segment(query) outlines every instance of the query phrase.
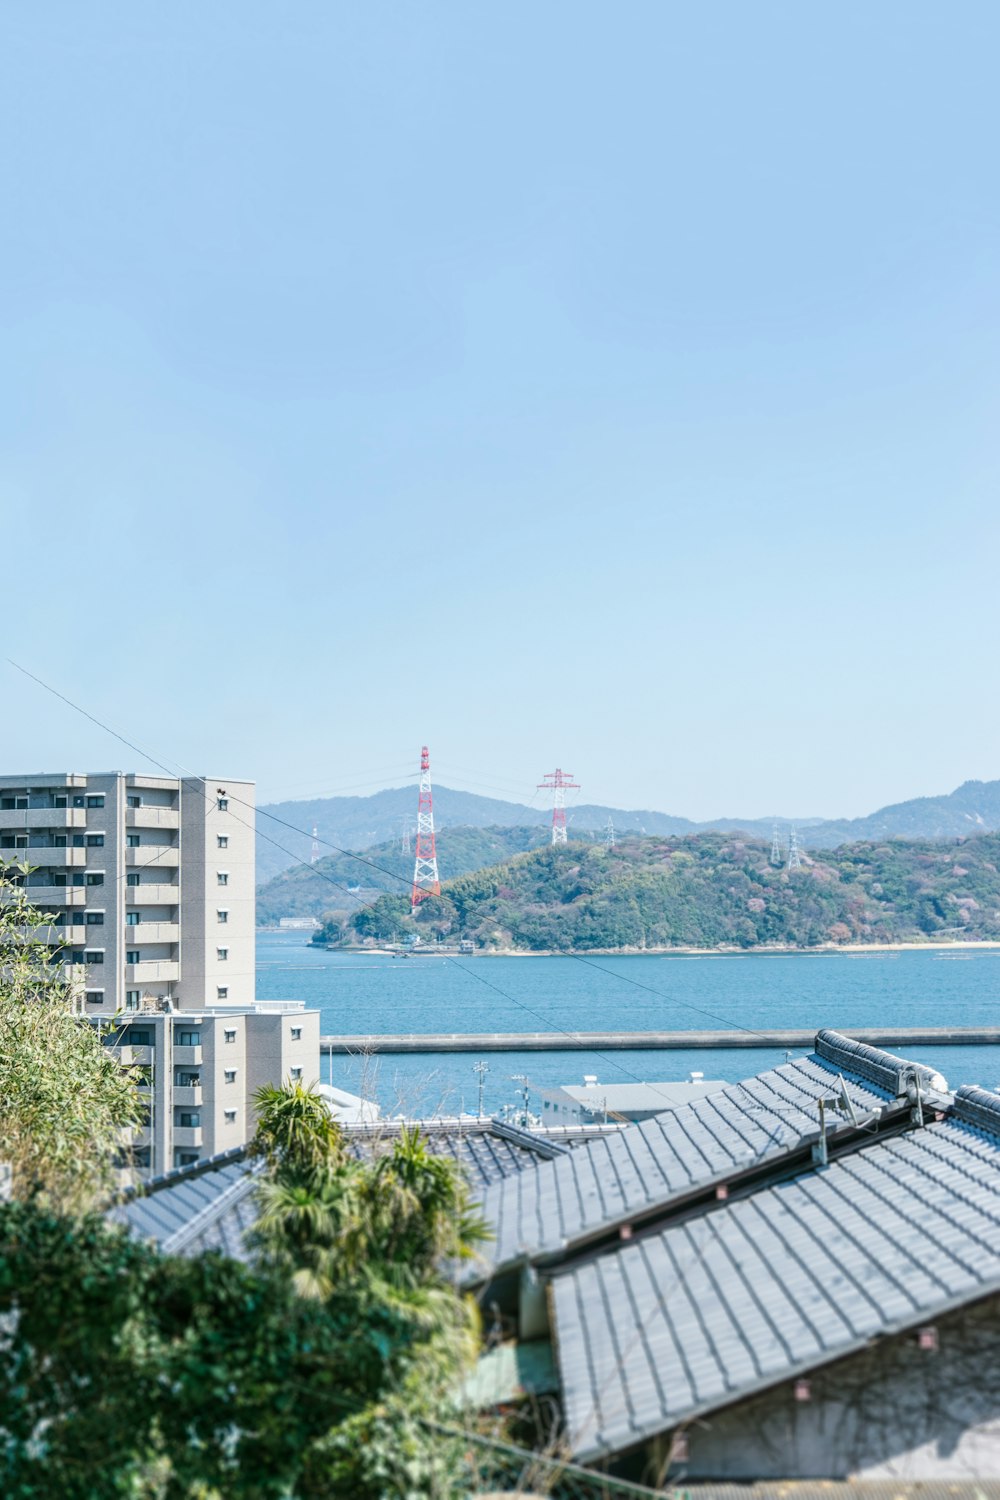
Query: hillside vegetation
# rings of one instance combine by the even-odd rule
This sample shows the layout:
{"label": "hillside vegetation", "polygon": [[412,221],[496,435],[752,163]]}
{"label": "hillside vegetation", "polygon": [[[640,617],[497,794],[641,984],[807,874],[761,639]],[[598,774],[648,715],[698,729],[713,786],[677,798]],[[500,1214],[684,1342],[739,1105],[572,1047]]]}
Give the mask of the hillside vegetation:
{"label": "hillside vegetation", "polygon": [[[601,846],[579,843],[545,847],[447,882],[440,897],[421,906],[416,927],[426,937],[470,938],[483,948],[515,948],[527,951],[691,946],[707,948],[834,944],[1000,938],[1000,835],[983,835],[960,841],[901,841],[851,844],[807,856],[800,871],[772,868],[766,842],[709,832],[684,838],[628,838],[609,853]],[[352,918],[350,935],[331,923],[325,935],[396,939],[414,930],[406,895],[386,894]]]}

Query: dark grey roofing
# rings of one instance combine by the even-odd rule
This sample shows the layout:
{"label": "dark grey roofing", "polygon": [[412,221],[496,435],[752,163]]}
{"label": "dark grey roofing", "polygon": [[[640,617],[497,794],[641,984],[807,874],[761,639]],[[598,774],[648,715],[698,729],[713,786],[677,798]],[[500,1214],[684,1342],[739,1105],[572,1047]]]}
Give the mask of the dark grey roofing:
{"label": "dark grey roofing", "polygon": [[[110,1219],[126,1224],[134,1233],[156,1240],[162,1249],[192,1254],[213,1248],[238,1258],[245,1258],[244,1236],[256,1220],[256,1202],[253,1190],[253,1165],[241,1150],[212,1161],[166,1174],[109,1212]],[[569,1151],[566,1135],[580,1136],[580,1132],[555,1133],[551,1139],[498,1121],[456,1121],[422,1123],[432,1154],[449,1156],[462,1164],[475,1191]],[[387,1147],[399,1129],[399,1122],[382,1122],[369,1126],[344,1127],[349,1149],[358,1157]]]}
{"label": "dark grey roofing", "polygon": [[552,1305],[566,1422],[574,1455],[589,1461],[858,1349],[875,1336],[897,1332],[1000,1289],[1000,1097],[965,1088],[945,1119],[845,1154],[825,1168],[812,1168],[610,1251],[552,1279]]}
{"label": "dark grey roofing", "polygon": [[[482,1209],[495,1237],[466,1278],[472,1283],[518,1261],[551,1255],[609,1228],[789,1153],[819,1135],[818,1098],[837,1095],[841,1076],[850,1102],[860,1117],[904,1097],[915,1076],[924,1091],[940,1089],[945,1081],[928,1069],[824,1030],[818,1034],[815,1053],[656,1116],[520,1176],[487,1186]],[[828,1115],[830,1135],[852,1125],[847,1115]]]}

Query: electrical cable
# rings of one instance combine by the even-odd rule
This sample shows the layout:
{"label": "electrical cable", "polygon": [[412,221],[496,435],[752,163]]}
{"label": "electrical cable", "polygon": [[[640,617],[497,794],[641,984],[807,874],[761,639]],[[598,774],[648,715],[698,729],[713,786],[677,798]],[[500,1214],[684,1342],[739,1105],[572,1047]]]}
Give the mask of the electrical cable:
{"label": "electrical cable", "polygon": [[[598,970],[657,996],[703,1017],[715,1020],[732,1029],[751,1036],[761,1037],[762,1034],[737,1022],[721,1017],[714,1013],[677,998],[625,975],[618,974],[576,954],[560,955]],[[90,721],[162,770],[168,775],[173,776],[173,772],[162,762],[107,725],[9,657],[7,661],[18,670]],[[409,887],[410,882],[407,878],[388,868],[352,851],[342,849],[328,840],[317,838],[317,842],[324,843],[338,853],[348,856]],[[239,803],[259,815],[263,815],[307,839],[312,836],[287,821],[265,811],[235,796],[230,799]],[[244,826],[251,827],[257,835],[293,859],[294,855],[282,845],[242,819],[236,819]],[[314,873],[345,894],[351,894],[348,888],[312,865]],[[512,996],[504,995],[510,1002],[517,1005],[536,1018],[544,1020],[527,1006],[516,1000]],[[191,779],[207,784],[207,779],[181,767]],[[373,909],[376,903],[362,903],[358,910]],[[202,795],[208,800],[208,793],[203,791]],[[574,1034],[564,1031],[563,1034],[570,1035]],[[307,864],[304,860],[299,864]],[[491,983],[483,979],[483,983]],[[497,989],[497,993],[505,993]],[[560,1032],[564,1029],[556,1027]],[[482,976],[474,975],[477,979]],[[544,1024],[551,1026],[550,1022]],[[180,766],[179,762],[174,764]]]}

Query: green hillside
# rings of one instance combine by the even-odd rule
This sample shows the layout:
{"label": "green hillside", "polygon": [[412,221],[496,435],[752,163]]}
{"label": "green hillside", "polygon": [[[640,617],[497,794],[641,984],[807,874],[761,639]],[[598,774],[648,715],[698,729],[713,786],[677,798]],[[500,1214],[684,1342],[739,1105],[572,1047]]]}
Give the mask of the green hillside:
{"label": "green hillside", "polygon": [[[481,948],[512,947],[528,951],[689,946],[750,948],[777,943],[808,947],[828,943],[1000,939],[1000,834],[943,843],[926,840],[850,844],[809,855],[798,872],[772,868],[766,842],[710,832],[684,838],[628,838],[608,854],[601,846],[577,843],[546,847],[447,881],[441,899],[425,902],[416,921],[426,937],[472,938]],[[388,894],[351,919],[355,935],[389,939],[414,929],[405,898]]]}
{"label": "green hillside", "polygon": [[[274,924],[282,917],[314,917],[321,920],[330,912],[347,912],[374,898],[378,891],[404,892],[413,874],[414,854],[402,852],[399,839],[366,849],[361,859],[346,854],[328,856],[311,865],[301,865],[279,874],[257,889],[257,922],[262,925]],[[436,836],[439,865],[443,876],[455,876],[503,861],[511,856],[539,846],[549,835],[545,827],[505,827],[493,828],[459,827],[441,829]]]}

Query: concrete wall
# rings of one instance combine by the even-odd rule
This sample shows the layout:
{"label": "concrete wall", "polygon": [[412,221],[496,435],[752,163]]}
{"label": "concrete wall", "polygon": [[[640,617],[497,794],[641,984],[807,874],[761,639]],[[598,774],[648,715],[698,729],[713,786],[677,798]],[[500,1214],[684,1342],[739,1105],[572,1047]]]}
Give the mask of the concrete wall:
{"label": "concrete wall", "polygon": [[[253,783],[216,778],[188,778],[181,783],[181,842],[184,855],[181,918],[183,934],[183,970],[177,996],[181,1008],[196,1009],[218,1005],[247,1006],[255,1001],[255,793]],[[228,957],[220,959],[219,950],[225,949]],[[219,846],[219,838],[227,840],[225,848]],[[225,875],[226,884],[219,884],[220,874]]]}
{"label": "concrete wall", "polygon": [[794,1383],[788,1383],[692,1425],[687,1431],[689,1459],[670,1468],[670,1482],[708,1478],[730,1480],[796,1478],[929,1479],[1000,1478],[1000,1298],[995,1297],[935,1322],[938,1350],[921,1349],[917,1334],[898,1335],[810,1376],[810,1401],[796,1401]]}
{"label": "concrete wall", "polygon": [[279,1084],[288,1081],[294,1068],[301,1068],[301,1082],[307,1086],[320,1082],[320,1056],[319,1052],[320,1016],[318,1011],[258,1013],[248,1017],[248,1080],[247,1101],[249,1130],[255,1128],[257,1117],[252,1103],[258,1088],[267,1083]]}

